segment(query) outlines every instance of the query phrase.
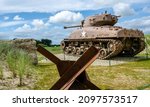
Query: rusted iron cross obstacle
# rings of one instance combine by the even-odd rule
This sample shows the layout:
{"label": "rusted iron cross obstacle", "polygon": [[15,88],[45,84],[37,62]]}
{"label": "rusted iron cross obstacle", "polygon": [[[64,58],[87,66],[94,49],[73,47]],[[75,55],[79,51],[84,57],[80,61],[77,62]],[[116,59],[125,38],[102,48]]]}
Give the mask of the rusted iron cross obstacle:
{"label": "rusted iron cross obstacle", "polygon": [[54,63],[56,64],[60,77],[60,79],[49,89],[54,90],[81,90],[88,89],[95,90],[99,90],[99,88],[91,82],[90,81],[88,76],[85,70],[85,69],[95,61],[99,55],[99,54],[98,50],[94,47],[93,46],[88,49],[77,61],[73,61],[61,60],[41,46],[39,44],[37,47],[37,51],[39,52]]}

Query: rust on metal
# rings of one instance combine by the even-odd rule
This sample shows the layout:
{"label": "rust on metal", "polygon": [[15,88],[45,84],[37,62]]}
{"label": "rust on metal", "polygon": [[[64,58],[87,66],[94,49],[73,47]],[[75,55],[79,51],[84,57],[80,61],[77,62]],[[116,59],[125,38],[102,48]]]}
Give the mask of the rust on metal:
{"label": "rust on metal", "polygon": [[99,55],[99,51],[94,47],[93,46],[88,49],[77,61],[67,61],[61,60],[54,55],[50,52],[45,49],[41,46],[38,45],[37,47],[37,51],[39,52],[50,60],[57,65],[58,73],[59,71],[60,79],[49,89],[53,90],[57,90],[78,89],[87,89],[98,90],[99,88],[92,83],[91,83],[87,74],[85,70],[92,62],[94,62]]}
{"label": "rust on metal", "polygon": [[68,69],[56,83],[51,89],[60,89],[62,90],[66,88],[68,84],[69,84],[77,78],[88,66],[94,62],[99,55],[99,54],[98,50],[93,47],[90,47],[76,62],[72,65],[73,66],[69,68],[71,69]]}
{"label": "rust on metal", "polygon": [[115,25],[118,21],[118,17],[120,16],[113,15],[106,12],[106,13],[89,16],[83,20],[82,20],[80,25],[64,27],[65,29],[68,28],[74,28],[79,27],[78,29],[71,31],[73,32],[69,34],[67,38],[63,38],[65,39],[61,42],[61,46],[65,54],[76,56],[82,55],[90,46],[93,46],[97,48],[100,52],[99,60],[100,59],[107,59],[118,56],[134,56],[136,55],[145,49],[144,34],[142,31],[133,29],[129,29],[118,26],[115,26]]}
{"label": "rust on metal", "polygon": [[61,60],[51,53],[42,47],[43,46],[37,45],[37,51],[44,55],[44,56],[50,60],[57,65],[58,64],[62,61]]}

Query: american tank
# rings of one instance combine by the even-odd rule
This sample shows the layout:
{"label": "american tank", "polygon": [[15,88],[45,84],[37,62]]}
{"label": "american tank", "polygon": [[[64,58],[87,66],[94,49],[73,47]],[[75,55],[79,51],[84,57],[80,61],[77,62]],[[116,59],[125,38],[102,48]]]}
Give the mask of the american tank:
{"label": "american tank", "polygon": [[92,46],[96,47],[99,51],[99,58],[102,59],[108,59],[112,57],[121,56],[127,56],[129,57],[134,56],[144,50],[145,46],[144,37],[144,33],[141,31],[137,29],[136,30],[132,29],[129,29],[118,26],[114,26],[118,21],[118,17],[120,17],[121,16],[112,15],[105,12],[105,13],[97,15],[87,17],[86,19],[81,21],[81,25],[64,27],[64,29],[71,28],[76,28],[77,26],[77,29],[75,30],[70,34],[68,38],[66,38],[61,42],[61,46],[65,54],[76,56],[82,55],[90,46]]}

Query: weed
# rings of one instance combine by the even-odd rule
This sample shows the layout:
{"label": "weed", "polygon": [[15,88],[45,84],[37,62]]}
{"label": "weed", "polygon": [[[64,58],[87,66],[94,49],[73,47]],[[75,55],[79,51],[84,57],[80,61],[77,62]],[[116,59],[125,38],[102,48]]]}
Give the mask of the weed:
{"label": "weed", "polygon": [[45,47],[46,49],[54,54],[58,54],[63,53],[63,52],[60,46],[56,46],[52,47]]}
{"label": "weed", "polygon": [[17,72],[19,76],[20,83],[19,86],[23,86],[24,85],[23,82],[23,77],[29,69],[28,67],[31,65],[31,61],[29,57],[25,51],[21,50],[18,52],[17,65],[17,71],[19,72]]}
{"label": "weed", "polygon": [[1,64],[0,67],[0,79],[3,79],[3,72]]}
{"label": "weed", "polygon": [[9,45],[11,44],[1,44],[0,46],[1,48],[0,47],[1,58],[3,53],[3,56],[4,54],[6,58],[5,58],[7,63],[10,70],[13,74],[13,78],[16,78],[18,74],[19,78],[20,81],[19,86],[22,86],[23,84],[23,77],[26,73],[28,78],[29,77],[30,67],[31,64],[32,66],[31,61],[27,53],[24,51],[20,49],[18,49],[12,46]]}
{"label": "weed", "polygon": [[10,71],[12,71],[14,79],[15,77],[16,79],[17,73],[16,69],[17,65],[17,63],[16,65],[17,61],[16,63],[18,55],[16,55],[17,52],[15,50],[11,49],[7,54],[6,60],[8,64]]}
{"label": "weed", "polygon": [[57,69],[55,65],[51,63],[49,64],[41,63],[43,64],[38,64],[35,69],[36,69],[37,73],[37,81],[34,88],[34,89],[38,90],[36,89],[40,90],[38,89],[42,90],[40,89],[44,90],[42,89],[46,90],[44,89],[50,89],[50,87],[52,87],[55,82],[59,79],[59,75],[57,71]]}
{"label": "weed", "polygon": [[4,61],[6,57],[8,52],[11,48],[12,46],[10,44],[6,43],[0,43],[0,57],[1,61]]}

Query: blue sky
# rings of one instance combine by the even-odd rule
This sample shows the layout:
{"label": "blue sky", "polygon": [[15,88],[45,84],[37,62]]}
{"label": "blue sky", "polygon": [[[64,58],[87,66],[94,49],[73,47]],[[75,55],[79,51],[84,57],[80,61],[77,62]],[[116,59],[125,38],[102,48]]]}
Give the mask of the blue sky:
{"label": "blue sky", "polygon": [[122,0],[71,0],[58,0],[60,1],[52,0],[0,0],[0,40],[8,40],[15,38],[30,38],[39,39],[44,38],[51,39],[54,45],[55,44],[59,44],[61,40],[69,36],[69,35],[73,29],[69,29],[65,30],[64,31],[63,26],[71,25],[75,25],[80,23],[80,20],[82,20],[86,17],[91,15],[103,13],[106,9],[110,14],[120,15],[122,16],[119,20],[116,26],[121,26],[127,28],[138,29],[142,30],[145,34],[150,34],[150,0],[136,0],[132,1],[132,0],[128,1]]}

